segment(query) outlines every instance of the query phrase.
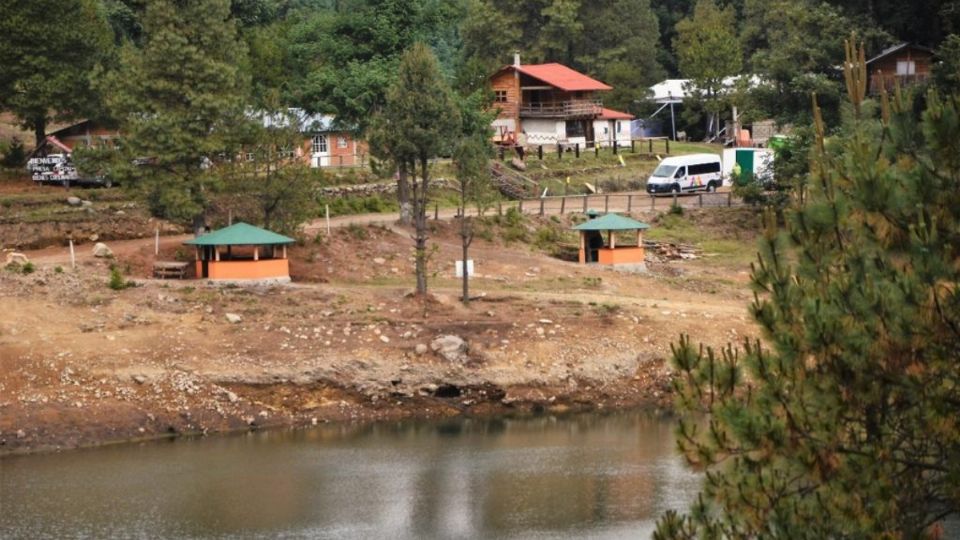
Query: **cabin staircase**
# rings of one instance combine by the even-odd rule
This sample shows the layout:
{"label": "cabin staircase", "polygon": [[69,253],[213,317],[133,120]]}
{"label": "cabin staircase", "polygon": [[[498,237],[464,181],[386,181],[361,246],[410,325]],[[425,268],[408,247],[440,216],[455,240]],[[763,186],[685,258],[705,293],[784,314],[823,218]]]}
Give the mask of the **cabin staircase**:
{"label": "cabin staircase", "polygon": [[504,196],[515,200],[533,198],[538,196],[538,186],[537,182],[522,174],[498,162],[492,162],[490,169],[493,182]]}

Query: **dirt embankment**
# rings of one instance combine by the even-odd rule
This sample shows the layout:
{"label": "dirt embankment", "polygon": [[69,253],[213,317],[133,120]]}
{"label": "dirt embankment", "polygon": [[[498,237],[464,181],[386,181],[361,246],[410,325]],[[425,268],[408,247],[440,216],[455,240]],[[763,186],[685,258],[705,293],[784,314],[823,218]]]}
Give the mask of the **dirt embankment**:
{"label": "dirt embankment", "polygon": [[[145,438],[335,421],[574,410],[605,407],[666,406],[670,399],[669,345],[683,331],[717,347],[755,331],[746,314],[748,297],[745,272],[711,264],[709,258],[651,265],[647,274],[627,274],[554,260],[521,244],[477,239],[471,253],[478,270],[471,287],[478,298],[466,308],[458,301],[459,281],[450,276],[459,248],[453,228],[437,224],[432,253],[432,295],[427,303],[408,295],[413,279],[408,231],[375,227],[347,228],[291,249],[294,285],[269,288],[214,287],[191,281],[160,282],[145,279],[152,256],[152,242],[116,249],[119,267],[128,268],[138,286],[115,292],[106,287],[109,261],[83,260],[76,270],[58,270],[52,260],[28,276],[0,270],[0,301],[8,308],[0,312],[0,453],[69,448]],[[171,256],[177,247],[168,246],[160,257]]]}

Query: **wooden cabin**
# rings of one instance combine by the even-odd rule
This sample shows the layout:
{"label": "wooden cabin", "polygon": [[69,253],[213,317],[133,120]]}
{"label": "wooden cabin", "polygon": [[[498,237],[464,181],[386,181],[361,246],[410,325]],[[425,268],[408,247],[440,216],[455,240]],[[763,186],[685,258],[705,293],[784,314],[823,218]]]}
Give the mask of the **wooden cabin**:
{"label": "wooden cabin", "polygon": [[502,68],[489,78],[499,116],[492,122],[495,142],[510,145],[525,142],[529,146],[546,145],[571,147],[578,143],[582,149],[596,145],[609,146],[616,141],[620,144],[629,144],[631,115],[603,107],[601,93],[613,90],[610,86],[558,63],[522,65],[518,54],[513,64]]}
{"label": "wooden cabin", "polygon": [[262,120],[265,127],[287,127],[292,120],[303,137],[302,143],[296,148],[287,150],[294,157],[308,164],[311,168],[350,167],[362,166],[369,161],[369,150],[366,142],[358,138],[356,131],[336,124],[334,115],[310,114],[300,108],[290,108],[283,114],[262,115]]}
{"label": "wooden cabin", "polygon": [[287,256],[287,246],[295,242],[294,239],[248,224],[240,222],[201,236],[183,243],[195,247],[195,270],[197,278],[230,282],[290,282],[289,263]]}
{"label": "wooden cabin", "polygon": [[878,94],[884,86],[887,91],[892,93],[897,83],[902,88],[926,81],[930,76],[934,53],[932,49],[914,44],[904,42],[886,49],[867,61],[867,69],[870,76],[870,85],[869,90],[871,94]]}

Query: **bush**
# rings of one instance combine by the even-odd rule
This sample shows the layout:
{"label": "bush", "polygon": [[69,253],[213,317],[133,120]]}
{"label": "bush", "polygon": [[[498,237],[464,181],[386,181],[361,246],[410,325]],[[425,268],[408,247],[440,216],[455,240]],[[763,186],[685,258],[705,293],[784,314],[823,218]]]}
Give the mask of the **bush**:
{"label": "bush", "polygon": [[7,168],[20,168],[26,163],[26,153],[23,143],[18,138],[14,138],[4,153],[2,160],[0,160],[0,165]]}
{"label": "bush", "polygon": [[113,290],[118,291],[131,287],[133,283],[125,279],[118,266],[111,266],[110,278],[108,283],[108,287]]}
{"label": "bush", "polygon": [[26,262],[20,269],[21,273],[25,275],[31,274],[32,273],[36,270],[35,265],[31,262]]}
{"label": "bush", "polygon": [[668,214],[672,215],[681,216],[684,214],[684,210],[682,206],[675,202],[671,204],[669,209]]}
{"label": "bush", "polygon": [[64,271],[62,267],[58,265],[59,266],[54,267],[54,272],[58,274],[60,274]]}

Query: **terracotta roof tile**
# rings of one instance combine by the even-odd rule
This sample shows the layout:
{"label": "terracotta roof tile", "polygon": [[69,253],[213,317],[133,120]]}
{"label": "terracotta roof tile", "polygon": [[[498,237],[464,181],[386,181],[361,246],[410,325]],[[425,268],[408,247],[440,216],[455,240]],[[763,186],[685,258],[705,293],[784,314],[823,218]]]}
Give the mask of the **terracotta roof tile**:
{"label": "terracotta roof tile", "polygon": [[[612,87],[559,63],[520,65],[518,69],[522,73],[540,80],[550,85],[565,91],[605,91],[612,90]],[[504,69],[511,69],[515,66],[508,66]]]}

